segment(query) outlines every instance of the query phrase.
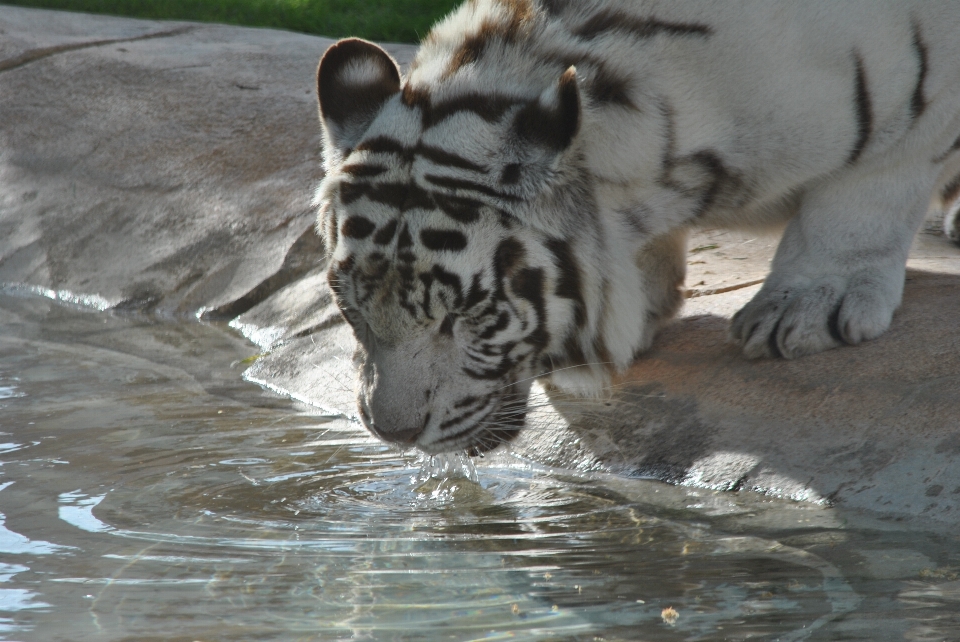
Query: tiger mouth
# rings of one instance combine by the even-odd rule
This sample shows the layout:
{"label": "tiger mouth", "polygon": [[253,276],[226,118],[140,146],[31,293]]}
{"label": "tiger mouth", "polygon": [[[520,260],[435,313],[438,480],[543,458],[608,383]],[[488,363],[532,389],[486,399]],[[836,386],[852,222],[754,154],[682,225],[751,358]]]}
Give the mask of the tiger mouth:
{"label": "tiger mouth", "polygon": [[361,397],[358,407],[362,422],[369,431],[383,441],[397,445],[402,448],[413,447],[429,454],[461,451],[472,457],[483,455],[516,438],[524,426],[527,409],[525,400],[521,402],[490,399],[478,408],[481,412],[474,413],[466,427],[461,426],[452,434],[442,435],[428,443],[419,443],[419,437],[425,432],[422,428],[400,431],[384,431],[377,426],[370,413],[368,408]]}
{"label": "tiger mouth", "polygon": [[[401,446],[411,446],[427,454],[434,455],[446,452],[463,452],[472,457],[478,457],[495,449],[499,446],[514,440],[523,428],[527,410],[525,401],[521,404],[514,402],[503,403],[503,401],[494,398],[488,400],[473,412],[466,422],[458,422],[457,430],[449,434],[443,434],[427,443],[418,442],[419,434],[410,439],[404,439]],[[371,431],[386,442],[400,443],[393,435],[387,436],[372,427]]]}
{"label": "tiger mouth", "polygon": [[[445,435],[427,444],[416,444],[422,451],[431,453],[464,451],[469,456],[480,456],[495,449],[501,445],[515,439],[523,428],[527,409],[526,402],[509,401],[505,402],[501,399],[492,399],[484,406],[489,406],[489,410],[478,417],[472,417],[469,426],[449,435]],[[447,443],[452,447],[444,447]]]}
{"label": "tiger mouth", "polygon": [[516,438],[519,434],[522,428],[523,421],[521,418],[519,426],[507,428],[503,427],[499,427],[495,429],[485,429],[480,440],[473,445],[466,449],[466,453],[472,457],[481,456],[486,453],[491,451],[504,443],[508,443]]}

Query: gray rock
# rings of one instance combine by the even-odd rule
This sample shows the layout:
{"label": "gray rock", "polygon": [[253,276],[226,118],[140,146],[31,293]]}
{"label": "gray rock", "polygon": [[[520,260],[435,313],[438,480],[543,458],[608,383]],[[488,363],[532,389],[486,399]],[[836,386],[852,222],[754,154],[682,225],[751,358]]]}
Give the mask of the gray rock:
{"label": "gray rock", "polygon": [[[264,350],[244,376],[334,414],[354,415],[353,336],[339,318],[324,279],[320,243],[313,231],[312,190],[321,177],[313,77],[317,61],[330,40],[276,31],[119,19],[0,6],[0,272],[0,283],[37,287],[51,295],[115,307],[224,318]],[[956,525],[960,514],[960,254],[936,229],[919,233],[912,252],[903,305],[890,330],[878,340],[793,361],[743,359],[725,339],[730,316],[753,295],[766,272],[778,238],[719,231],[701,231],[690,240],[688,301],[681,315],[603,400],[568,399],[537,389],[527,429],[511,447],[516,454],[553,466],[640,476],[715,489],[748,490],[904,518],[921,516]],[[413,47],[393,45],[392,51],[404,64],[412,58]]]}
{"label": "gray rock", "polygon": [[0,282],[28,284],[52,290],[99,295],[102,306],[154,309],[163,314],[192,315],[201,310],[232,318],[315,267],[321,247],[311,229],[315,216],[311,209],[312,189],[321,177],[314,77],[318,59],[331,40],[286,32],[208,25],[133,20],[2,6],[0,14]]}

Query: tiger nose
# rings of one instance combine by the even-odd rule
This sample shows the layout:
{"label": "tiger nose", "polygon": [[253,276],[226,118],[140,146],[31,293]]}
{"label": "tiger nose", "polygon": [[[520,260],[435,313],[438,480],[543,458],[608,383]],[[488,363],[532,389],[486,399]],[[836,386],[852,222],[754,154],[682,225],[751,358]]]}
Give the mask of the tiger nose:
{"label": "tiger nose", "polygon": [[418,437],[423,431],[425,422],[418,426],[406,426],[392,422],[385,418],[388,414],[373,413],[376,417],[372,416],[365,400],[361,399],[359,406],[360,415],[364,423],[376,436],[385,441],[405,446],[413,445]]}
{"label": "tiger nose", "polygon": [[402,446],[410,446],[414,444],[418,436],[423,432],[423,428],[403,428],[399,429],[393,428],[384,428],[376,424],[370,424],[376,436],[388,442],[395,443]]}

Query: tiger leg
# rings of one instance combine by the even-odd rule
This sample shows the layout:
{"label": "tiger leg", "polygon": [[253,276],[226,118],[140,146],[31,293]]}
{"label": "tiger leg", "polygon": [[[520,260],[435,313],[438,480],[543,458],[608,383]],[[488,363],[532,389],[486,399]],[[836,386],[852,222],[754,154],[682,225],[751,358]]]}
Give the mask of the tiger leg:
{"label": "tiger leg", "polygon": [[960,246],[960,169],[952,173],[952,177],[947,181],[939,191],[936,207],[943,213],[943,232],[952,241]]}
{"label": "tiger leg", "polygon": [[654,333],[675,315],[683,303],[683,286],[686,273],[686,249],[688,233],[687,228],[678,228],[652,240],[639,251],[636,257],[636,264],[643,276],[646,304],[646,317],[645,321],[646,335],[642,343],[642,348],[647,348],[652,342]]}
{"label": "tiger leg", "polygon": [[907,256],[914,235],[924,217],[940,168],[928,161],[900,162],[887,156],[887,166],[875,162],[854,166],[842,175],[805,192],[798,215],[789,222],[773,261],[771,273],[756,296],[734,316],[730,332],[747,357],[779,356],[793,358],[826,350],[844,344],[857,344],[877,337],[889,327],[893,314],[901,302]]}
{"label": "tiger leg", "polygon": [[957,200],[953,201],[947,210],[944,219],[944,232],[948,238],[952,240],[956,244],[960,245],[960,197]]}

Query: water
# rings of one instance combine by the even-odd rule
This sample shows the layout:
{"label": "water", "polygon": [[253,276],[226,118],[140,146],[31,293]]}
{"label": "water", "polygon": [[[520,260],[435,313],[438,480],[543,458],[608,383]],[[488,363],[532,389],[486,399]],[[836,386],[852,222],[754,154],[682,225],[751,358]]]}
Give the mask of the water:
{"label": "water", "polygon": [[454,460],[423,462],[380,444],[347,420],[327,417],[242,381],[240,375],[255,348],[226,328],[88,311],[43,297],[5,293],[0,300],[0,640],[586,640],[960,640],[960,544],[955,534],[848,516],[835,509],[756,496],[675,488],[660,483],[549,470],[507,452],[479,460],[475,470]]}

